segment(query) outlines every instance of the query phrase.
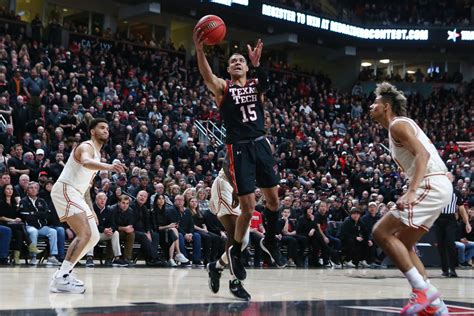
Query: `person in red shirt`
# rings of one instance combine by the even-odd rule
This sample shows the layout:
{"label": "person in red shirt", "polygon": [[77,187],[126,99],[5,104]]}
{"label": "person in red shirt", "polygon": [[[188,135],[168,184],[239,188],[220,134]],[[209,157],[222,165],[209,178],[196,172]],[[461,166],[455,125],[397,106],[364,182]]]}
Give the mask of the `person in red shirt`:
{"label": "person in red shirt", "polygon": [[251,244],[254,248],[254,267],[261,267],[261,254],[262,248],[261,250],[260,243],[261,239],[265,236],[265,230],[263,226],[263,221],[261,213],[255,210],[254,209],[250,223],[250,240]]}

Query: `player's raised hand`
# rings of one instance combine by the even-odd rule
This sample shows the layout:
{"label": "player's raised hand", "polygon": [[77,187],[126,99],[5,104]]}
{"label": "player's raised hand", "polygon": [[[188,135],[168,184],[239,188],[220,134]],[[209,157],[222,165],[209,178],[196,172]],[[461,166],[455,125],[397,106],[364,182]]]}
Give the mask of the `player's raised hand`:
{"label": "player's raised hand", "polygon": [[247,44],[248,51],[248,55],[251,62],[254,67],[256,67],[260,66],[260,60],[261,54],[263,47],[263,43],[261,39],[258,39],[256,46],[253,48],[249,45]]}
{"label": "player's raised hand", "polygon": [[474,141],[458,141],[460,142],[456,142],[459,146],[462,149],[466,152],[473,152],[474,150]]}
{"label": "player's raised hand", "polygon": [[203,50],[204,46],[204,41],[205,43],[206,38],[204,38],[202,29],[201,28],[197,28],[193,33],[193,40],[195,44],[196,49],[199,50]]}

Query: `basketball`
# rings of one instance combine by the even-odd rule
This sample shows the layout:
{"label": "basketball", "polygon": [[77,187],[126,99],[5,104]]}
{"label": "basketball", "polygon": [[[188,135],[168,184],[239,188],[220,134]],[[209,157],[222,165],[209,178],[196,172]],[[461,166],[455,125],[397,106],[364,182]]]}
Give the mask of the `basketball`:
{"label": "basketball", "polygon": [[206,15],[199,20],[194,29],[194,33],[199,27],[203,32],[203,38],[207,39],[203,42],[207,45],[213,45],[217,44],[223,40],[225,36],[226,32],[226,27],[224,21],[219,17],[215,15]]}

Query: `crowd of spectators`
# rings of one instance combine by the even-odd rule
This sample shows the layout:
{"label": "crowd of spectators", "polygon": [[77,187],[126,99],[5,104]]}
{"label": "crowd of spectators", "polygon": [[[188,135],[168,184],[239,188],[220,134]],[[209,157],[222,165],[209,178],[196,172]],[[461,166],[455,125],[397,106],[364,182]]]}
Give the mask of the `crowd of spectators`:
{"label": "crowd of spectators", "polygon": [[444,72],[438,71],[434,71],[428,74],[426,74],[419,68],[412,73],[407,72],[404,74],[400,74],[400,72],[395,73],[387,74],[386,69],[377,69],[375,72],[374,69],[368,67],[364,67],[360,72],[358,80],[363,81],[374,81],[378,82],[382,81],[399,82],[410,82],[414,83],[429,82],[461,83],[463,82],[463,74],[457,71],[451,74]]}
{"label": "crowd of spectators", "polygon": [[[92,193],[102,241],[110,241],[106,255],[106,265],[127,266],[134,263],[134,244],[139,244],[142,258],[151,266],[162,265],[165,258],[169,266],[193,264],[199,266],[217,258],[224,248],[226,234],[216,217],[209,210],[210,187],[225,158],[225,148],[215,139],[204,142],[193,122],[210,120],[220,127],[220,118],[214,99],[203,83],[194,60],[186,61],[184,52],[154,49],[118,43],[106,50],[99,46],[81,47],[74,44],[67,48],[6,34],[0,37],[0,112],[7,124],[0,133],[0,240],[0,262],[7,263],[10,238],[13,261],[18,265],[23,249],[32,264],[37,264],[37,237],[47,240],[47,265],[57,265],[64,257],[64,245],[75,236],[67,225],[58,222],[50,195],[52,185],[61,172],[73,148],[87,137],[87,127],[92,118],[106,118],[110,123],[110,139],[102,151],[102,160],[111,162],[117,159],[127,165],[128,171],[122,174],[100,171],[93,183]],[[367,109],[374,96],[356,89],[347,93],[336,90],[327,76],[304,74],[279,67],[270,69],[270,88],[265,95],[266,122],[269,138],[274,147],[280,176],[281,243],[287,246],[291,264],[304,267],[307,252],[308,264],[314,266],[339,265],[344,258],[352,264],[381,266],[383,258],[371,238],[371,228],[375,222],[406,189],[406,178],[388,154],[387,133],[369,118]],[[409,113],[428,134],[455,177],[455,184],[469,207],[474,205],[473,188],[474,162],[456,146],[455,141],[472,139],[474,88],[472,84],[461,84],[456,91],[438,90],[425,99],[416,94],[408,96]],[[259,213],[265,202],[259,189],[256,190],[257,208],[251,222],[251,241],[256,250],[247,262],[259,267],[265,259],[260,257],[258,242],[265,233]],[[93,267],[94,252],[89,252],[86,264]],[[225,76],[225,60],[220,60],[219,74]]]}
{"label": "crowd of spectators", "polygon": [[396,2],[385,0],[342,0],[328,1],[334,9],[330,10],[325,10],[320,1],[300,0],[295,1],[281,0],[272,0],[271,2],[277,5],[282,5],[315,14],[332,15],[336,18],[349,22],[361,23],[365,25],[396,25],[394,24],[435,26],[472,25],[471,16],[472,1],[468,0],[449,1],[445,0],[440,1],[434,0],[420,0],[414,1],[410,0],[396,1]]}

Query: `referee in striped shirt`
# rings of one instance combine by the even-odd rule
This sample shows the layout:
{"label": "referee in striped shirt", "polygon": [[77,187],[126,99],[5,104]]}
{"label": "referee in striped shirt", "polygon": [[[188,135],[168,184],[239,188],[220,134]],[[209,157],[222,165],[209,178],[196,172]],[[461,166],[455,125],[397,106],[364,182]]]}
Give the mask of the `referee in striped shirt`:
{"label": "referee in striped shirt", "polygon": [[[455,243],[457,228],[456,211],[459,206],[460,214],[464,221],[468,223],[467,213],[464,208],[463,203],[462,195],[457,189],[453,188],[453,193],[451,201],[442,211],[440,215],[434,224],[435,233],[437,238],[437,245],[441,260],[442,274],[443,277],[448,277],[453,278],[457,277],[455,269],[457,262],[457,252]],[[453,182],[454,178],[452,174],[448,173],[448,178]]]}

